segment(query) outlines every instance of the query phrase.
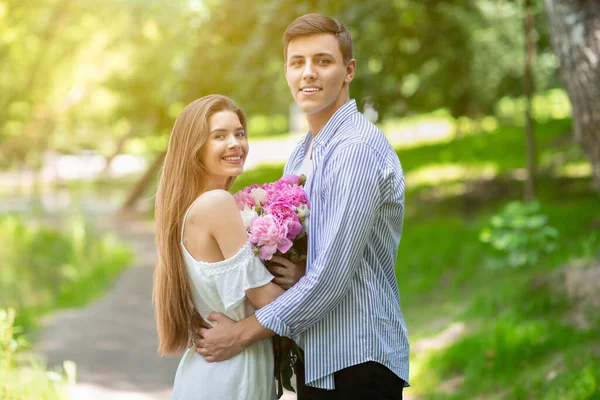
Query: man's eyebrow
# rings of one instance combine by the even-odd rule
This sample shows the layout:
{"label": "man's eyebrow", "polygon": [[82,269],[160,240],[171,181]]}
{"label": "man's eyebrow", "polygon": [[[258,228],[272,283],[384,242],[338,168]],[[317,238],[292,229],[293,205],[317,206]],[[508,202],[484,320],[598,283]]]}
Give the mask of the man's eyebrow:
{"label": "man's eyebrow", "polygon": [[[328,52],[321,52],[313,55],[313,57],[319,57],[328,56],[333,57],[333,54]],[[296,54],[288,56],[290,59],[297,58],[304,58],[305,56],[297,54]]]}

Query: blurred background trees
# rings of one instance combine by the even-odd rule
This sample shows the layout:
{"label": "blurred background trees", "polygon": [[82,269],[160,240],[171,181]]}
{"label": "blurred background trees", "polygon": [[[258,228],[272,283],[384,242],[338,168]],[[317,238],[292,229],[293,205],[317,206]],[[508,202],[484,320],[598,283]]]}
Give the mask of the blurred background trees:
{"label": "blurred background trees", "polygon": [[[297,139],[293,103],[283,75],[283,30],[292,19],[309,12],[325,13],[342,21],[353,33],[358,70],[350,94],[384,131],[400,157],[407,180],[405,230],[397,257],[396,274],[411,338],[412,393],[424,399],[519,398],[584,400],[598,397],[600,382],[600,252],[598,192],[600,185],[600,2],[593,0],[121,0],[0,0],[0,332],[0,342],[13,346],[13,323],[30,331],[42,315],[63,307],[81,306],[101,295],[132,259],[122,242],[97,233],[95,228],[110,226],[116,233],[133,221],[152,219],[155,184],[175,118],[188,102],[212,92],[231,96],[249,115],[250,154],[278,155],[274,165],[250,165],[232,189],[278,179],[289,145]],[[24,383],[13,377],[15,357],[6,352],[0,359],[0,398],[8,385],[21,395]],[[138,214],[110,219],[119,208],[143,210]],[[155,248],[151,236],[145,236],[146,250]],[[17,309],[17,319],[3,310],[8,307]]]}
{"label": "blurred background trees", "polygon": [[573,117],[575,137],[590,161],[596,189],[600,192],[600,36],[600,3],[596,1],[586,1],[546,0],[546,7],[555,51],[560,59],[562,81],[573,106]]}
{"label": "blurred background trees", "polygon": [[[291,100],[284,80],[281,35],[289,20],[312,10],[333,16],[344,22],[354,34],[359,73],[353,83],[351,94],[362,108],[368,104],[377,110],[379,121],[442,109],[455,119],[457,136],[461,134],[464,117],[479,121],[490,114],[506,124],[523,122],[522,103],[516,103],[524,94],[525,20],[527,8],[524,2],[483,0],[468,2],[450,0],[398,1],[374,0],[368,3],[346,0],[322,2],[261,0],[257,1],[102,1],[92,5],[72,0],[1,0],[0,9],[0,160],[4,168],[22,165],[39,166],[44,149],[70,153],[88,149],[109,157],[124,151],[160,156],[177,113],[190,101],[207,93],[222,92],[239,102],[257,124],[254,134],[285,133]],[[535,21],[534,39],[537,54],[533,66],[534,87],[539,94],[560,86],[558,74],[559,59],[552,48],[542,0],[531,3]],[[556,48],[561,49],[559,36],[569,35],[557,22],[561,11],[549,12],[554,28]],[[591,158],[597,158],[597,146],[582,143]],[[578,137],[591,137],[580,125],[575,125]],[[597,19],[587,18],[585,28],[591,32]],[[595,5],[578,11],[582,15],[593,14]],[[566,68],[577,74],[567,63],[567,54],[560,53]],[[552,1],[547,1],[548,10],[558,10]],[[589,49],[597,51],[591,42]]]}

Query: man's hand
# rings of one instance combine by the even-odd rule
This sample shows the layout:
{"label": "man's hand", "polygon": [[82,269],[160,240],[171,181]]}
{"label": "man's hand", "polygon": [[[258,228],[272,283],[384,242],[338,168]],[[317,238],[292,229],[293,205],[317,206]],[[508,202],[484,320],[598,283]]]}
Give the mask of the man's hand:
{"label": "man's hand", "polygon": [[294,263],[282,257],[277,256],[273,256],[270,263],[267,264],[267,268],[274,276],[273,282],[285,290],[288,289],[294,285],[305,275],[306,269],[306,263],[303,261],[299,261],[298,263]]}
{"label": "man's hand", "polygon": [[194,340],[196,336],[196,332],[198,332],[200,328],[204,328],[209,329],[213,327],[201,317],[195,309],[193,312],[191,323],[192,329],[193,334],[194,332]]}
{"label": "man's hand", "polygon": [[202,327],[198,329],[199,336],[194,336],[194,341],[196,346],[195,351],[200,355],[204,357],[206,361],[211,362],[223,361],[231,358],[237,355],[243,351],[244,347],[239,340],[236,328],[236,322],[221,313],[214,312],[209,315],[208,320],[218,323],[215,326],[209,329]]}

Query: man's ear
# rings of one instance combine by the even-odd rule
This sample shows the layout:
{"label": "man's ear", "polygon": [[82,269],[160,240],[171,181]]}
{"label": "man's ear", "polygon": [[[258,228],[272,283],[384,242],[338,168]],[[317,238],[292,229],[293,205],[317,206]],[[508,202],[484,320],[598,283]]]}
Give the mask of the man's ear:
{"label": "man's ear", "polygon": [[287,63],[284,63],[283,67],[284,69],[284,75],[287,80]]}
{"label": "man's ear", "polygon": [[356,61],[357,60],[354,59],[350,60],[346,67],[346,75],[344,81],[347,85],[348,84],[353,80],[355,74],[356,68]]}

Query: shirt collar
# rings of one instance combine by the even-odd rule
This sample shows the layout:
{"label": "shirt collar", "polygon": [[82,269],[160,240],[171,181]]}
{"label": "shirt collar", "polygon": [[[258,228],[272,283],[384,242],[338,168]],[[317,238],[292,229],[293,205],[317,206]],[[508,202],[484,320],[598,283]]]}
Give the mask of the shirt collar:
{"label": "shirt collar", "polygon": [[[351,99],[336,111],[325,125],[313,140],[313,147],[316,147],[328,142],[335,134],[341,124],[353,114],[358,112],[355,99]],[[308,140],[308,134],[304,142],[305,145],[307,138]],[[310,131],[309,135],[311,135]]]}
{"label": "shirt collar", "polygon": [[304,136],[299,145],[300,146],[297,153],[301,158],[305,157],[307,144],[312,139],[312,135],[310,131]]}

